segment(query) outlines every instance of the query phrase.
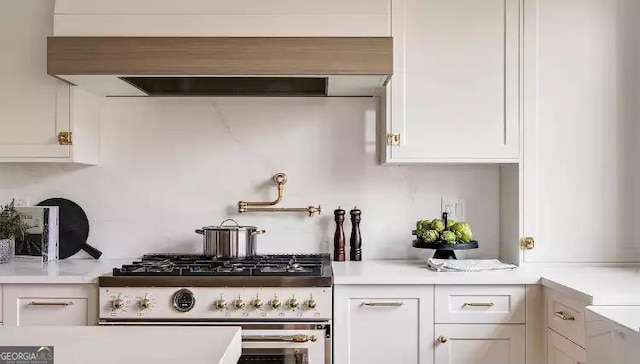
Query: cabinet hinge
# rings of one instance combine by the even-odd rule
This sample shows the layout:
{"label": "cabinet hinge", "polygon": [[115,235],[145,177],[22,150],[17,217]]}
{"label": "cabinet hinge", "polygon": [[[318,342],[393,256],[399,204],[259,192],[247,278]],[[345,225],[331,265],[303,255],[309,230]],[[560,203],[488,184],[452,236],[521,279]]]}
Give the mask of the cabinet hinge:
{"label": "cabinet hinge", "polygon": [[72,132],[59,132],[58,135],[58,141],[59,145],[73,145],[72,134]]}
{"label": "cabinet hinge", "polygon": [[387,136],[387,145],[392,146],[399,146],[400,144],[400,133],[388,133]]}
{"label": "cabinet hinge", "polygon": [[520,246],[522,250],[530,250],[534,249],[535,245],[535,239],[532,237],[523,237],[520,242]]}

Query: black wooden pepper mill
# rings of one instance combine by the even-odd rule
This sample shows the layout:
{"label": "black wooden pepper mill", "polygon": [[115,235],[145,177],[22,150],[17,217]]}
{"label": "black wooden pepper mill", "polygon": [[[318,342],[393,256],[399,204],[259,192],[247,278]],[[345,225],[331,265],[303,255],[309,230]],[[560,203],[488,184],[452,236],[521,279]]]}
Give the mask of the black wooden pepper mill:
{"label": "black wooden pepper mill", "polygon": [[350,239],[350,261],[362,261],[362,241],[360,228],[361,216],[362,212],[356,207],[350,211],[352,225],[352,229]]}
{"label": "black wooden pepper mill", "polygon": [[346,261],[345,244],[346,246],[344,230],[345,210],[341,209],[339,206],[338,209],[334,210],[334,216],[336,224],[336,228],[334,236],[334,261]]}

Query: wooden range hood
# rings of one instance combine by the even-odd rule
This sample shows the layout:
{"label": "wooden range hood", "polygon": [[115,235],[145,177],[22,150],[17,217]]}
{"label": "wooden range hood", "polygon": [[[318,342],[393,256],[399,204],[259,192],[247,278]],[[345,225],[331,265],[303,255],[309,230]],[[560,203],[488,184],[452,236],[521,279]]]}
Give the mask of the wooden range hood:
{"label": "wooden range hood", "polygon": [[48,38],[47,61],[47,73],[100,95],[111,96],[372,96],[376,88],[384,85],[393,73],[392,37],[130,37],[108,36],[57,36]]}

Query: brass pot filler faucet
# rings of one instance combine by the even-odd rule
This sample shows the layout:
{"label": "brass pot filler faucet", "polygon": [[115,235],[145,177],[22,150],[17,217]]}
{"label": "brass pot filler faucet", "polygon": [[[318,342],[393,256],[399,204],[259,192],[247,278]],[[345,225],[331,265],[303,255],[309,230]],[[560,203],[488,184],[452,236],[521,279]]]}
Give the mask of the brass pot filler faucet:
{"label": "brass pot filler faucet", "polygon": [[256,202],[238,201],[238,213],[257,212],[305,212],[309,214],[309,217],[313,217],[316,213],[320,215],[322,210],[320,204],[318,207],[310,206],[303,208],[267,207],[270,206],[274,206],[281,202],[283,198],[283,193],[284,185],[287,181],[287,176],[283,173],[278,173],[273,176],[273,181],[275,182],[277,190],[277,196],[275,200],[270,202]]}

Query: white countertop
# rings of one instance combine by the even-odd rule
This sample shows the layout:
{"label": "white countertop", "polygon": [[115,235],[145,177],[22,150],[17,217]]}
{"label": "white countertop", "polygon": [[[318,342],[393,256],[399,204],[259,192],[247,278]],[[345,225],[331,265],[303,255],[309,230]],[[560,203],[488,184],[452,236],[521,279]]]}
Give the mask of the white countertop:
{"label": "white countertop", "polygon": [[40,263],[32,261],[24,261],[14,260],[12,263],[0,264],[0,284],[71,284],[96,283],[97,277],[101,275],[110,274],[114,268],[126,264],[131,263],[132,259],[103,259],[99,260],[89,259],[69,259],[45,263]]}
{"label": "white countertop", "polygon": [[[0,332],[1,343],[6,346],[29,346],[45,344],[53,347],[54,363],[81,364],[87,363],[98,364],[125,363],[129,362],[147,364],[191,363],[200,364],[210,363],[223,364],[237,364],[241,354],[241,327],[189,326],[42,326],[24,326],[16,327],[4,326]],[[146,340],[139,340],[142,336]]]}
{"label": "white countertop", "polygon": [[590,306],[586,309],[606,319],[624,327],[637,333],[640,333],[640,306]]}
{"label": "white countertop", "polygon": [[428,269],[425,261],[399,260],[374,260],[358,262],[333,262],[334,285],[402,285],[423,284],[427,285],[434,284],[540,284],[540,274],[534,270],[520,269],[509,271],[501,271],[469,273],[435,272]]}
{"label": "white countertop", "polygon": [[515,270],[472,273],[434,272],[426,268],[426,263],[422,261],[390,260],[381,260],[377,261],[349,262],[333,262],[334,285],[378,285],[447,284],[451,285],[468,284],[498,285],[503,284],[541,284],[586,301],[594,305],[640,305],[640,267],[604,267],[572,266],[568,267],[528,265]]}

